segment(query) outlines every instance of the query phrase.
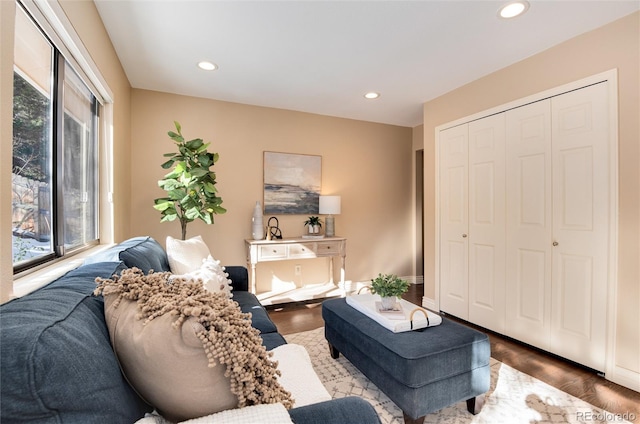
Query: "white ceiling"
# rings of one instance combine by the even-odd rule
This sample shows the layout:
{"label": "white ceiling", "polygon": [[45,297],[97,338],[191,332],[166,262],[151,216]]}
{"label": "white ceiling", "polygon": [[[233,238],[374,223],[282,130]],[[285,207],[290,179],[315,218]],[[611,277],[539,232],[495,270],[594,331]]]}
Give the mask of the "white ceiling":
{"label": "white ceiling", "polygon": [[[95,0],[97,7],[132,86],[144,89],[412,127],[422,123],[422,103],[573,37],[632,13],[640,8],[640,0],[612,1],[533,1],[527,14],[511,20],[498,19],[495,12],[505,1],[444,1],[363,1],[275,1]],[[220,66],[217,71],[205,72],[195,66],[200,60],[209,60]],[[362,97],[368,91],[381,92],[381,98],[371,101]]]}

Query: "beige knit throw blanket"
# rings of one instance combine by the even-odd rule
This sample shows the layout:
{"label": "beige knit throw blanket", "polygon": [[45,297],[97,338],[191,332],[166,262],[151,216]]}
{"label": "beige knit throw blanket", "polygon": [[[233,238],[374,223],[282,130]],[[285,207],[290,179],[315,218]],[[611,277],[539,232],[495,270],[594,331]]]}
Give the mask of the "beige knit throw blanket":
{"label": "beige knit throw blanket", "polygon": [[293,405],[291,394],[282,387],[276,379],[281,374],[277,367],[277,363],[269,359],[273,354],[267,351],[259,336],[259,331],[251,326],[251,314],[242,313],[237,302],[233,301],[224,293],[213,293],[205,290],[200,280],[168,279],[172,274],[168,272],[151,272],[146,276],[138,267],[123,270],[120,276],[114,274],[111,279],[96,278],[97,287],[94,294],[101,295],[118,294],[115,306],[123,299],[136,301],[139,309],[138,319],[144,319],[146,324],[155,318],[167,314],[177,315],[173,326],[178,329],[187,318],[195,316],[205,329],[198,334],[208,359],[209,367],[215,367],[218,362],[226,366],[225,376],[230,378],[232,393],[238,397],[238,407],[271,403],[281,403],[289,410]]}

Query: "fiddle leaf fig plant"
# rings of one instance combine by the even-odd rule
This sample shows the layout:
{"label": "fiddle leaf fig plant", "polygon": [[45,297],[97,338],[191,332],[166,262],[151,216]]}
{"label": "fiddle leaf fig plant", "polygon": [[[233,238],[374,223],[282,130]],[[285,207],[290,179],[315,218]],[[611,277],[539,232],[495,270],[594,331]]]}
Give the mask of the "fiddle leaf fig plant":
{"label": "fiddle leaf fig plant", "polygon": [[400,298],[408,289],[409,285],[408,281],[404,280],[393,274],[379,274],[376,278],[372,279],[371,290],[372,294],[377,294],[383,297],[395,297]]}
{"label": "fiddle leaf fig plant", "polygon": [[218,196],[216,185],[216,173],[210,169],[219,159],[218,153],[212,153],[207,150],[210,143],[206,143],[200,138],[186,141],[182,134],[179,122],[173,121],[177,132],[169,131],[168,135],[178,148],[176,152],[163,154],[168,160],[160,166],[164,169],[172,169],[162,179],[158,181],[158,185],[167,192],[166,196],[154,200],[154,208],[162,214],[161,222],[168,222],[179,220],[182,232],[182,240],[186,239],[187,224],[198,218],[208,224],[214,224],[214,215],[226,213],[226,209],[221,206],[222,198]]}

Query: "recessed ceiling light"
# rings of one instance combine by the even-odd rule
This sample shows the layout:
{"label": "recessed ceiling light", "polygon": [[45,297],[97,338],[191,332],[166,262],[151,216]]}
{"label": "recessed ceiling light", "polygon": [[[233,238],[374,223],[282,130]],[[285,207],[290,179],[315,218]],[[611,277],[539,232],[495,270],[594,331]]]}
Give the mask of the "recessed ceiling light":
{"label": "recessed ceiling light", "polygon": [[369,92],[364,95],[364,97],[368,99],[376,99],[381,96],[380,95],[380,94],[376,92]]}
{"label": "recessed ceiling light", "polygon": [[206,61],[202,61],[198,63],[198,67],[204,70],[211,71],[218,69],[218,66],[215,64],[211,62]]}
{"label": "recessed ceiling light", "polygon": [[507,19],[513,18],[522,14],[528,10],[529,6],[528,1],[524,0],[519,0],[517,1],[513,1],[506,4],[501,7],[498,11],[498,16],[502,18]]}

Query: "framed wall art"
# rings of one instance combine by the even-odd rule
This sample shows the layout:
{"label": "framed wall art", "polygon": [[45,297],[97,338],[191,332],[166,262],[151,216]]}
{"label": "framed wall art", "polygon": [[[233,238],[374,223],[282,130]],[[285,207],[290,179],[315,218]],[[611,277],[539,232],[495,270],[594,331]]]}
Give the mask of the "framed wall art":
{"label": "framed wall art", "polygon": [[319,197],[321,190],[321,156],[271,152],[264,151],[264,214],[317,214],[319,206]]}

